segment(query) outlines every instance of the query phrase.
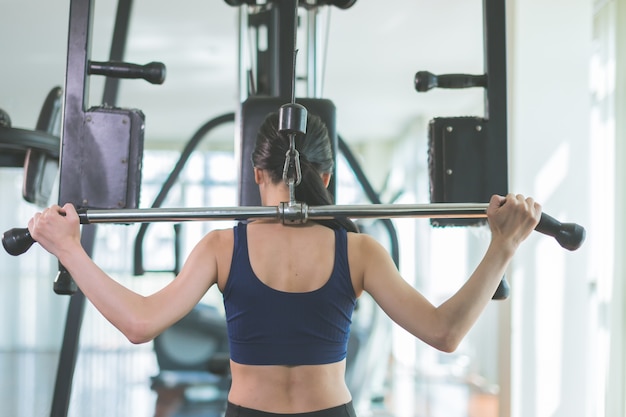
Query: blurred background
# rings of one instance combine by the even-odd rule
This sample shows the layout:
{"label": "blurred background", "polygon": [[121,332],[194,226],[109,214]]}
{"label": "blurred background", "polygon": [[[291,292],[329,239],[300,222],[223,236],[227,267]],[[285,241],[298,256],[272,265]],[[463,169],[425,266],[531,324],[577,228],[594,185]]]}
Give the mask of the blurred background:
{"label": "blurred background", "polygon": [[[626,0],[506,0],[505,5],[509,191],[534,196],[549,214],[564,222],[576,222],[586,227],[587,239],[580,251],[566,252],[552,239],[535,233],[520,250],[507,274],[512,294],[507,300],[492,302],[459,349],[451,355],[437,352],[390,323],[364,296],[353,327],[360,356],[349,376],[360,416],[435,417],[626,416],[625,299],[624,274],[624,165],[624,132],[626,32]],[[347,9],[325,6],[318,11],[317,97],[331,99],[336,107],[336,129],[378,197],[383,203],[424,203],[429,201],[428,122],[437,117],[486,116],[484,88],[416,90],[414,80],[416,72],[484,74],[483,2],[478,0],[359,0]],[[140,207],[150,207],[190,140],[207,121],[233,113],[235,120],[215,127],[190,156],[163,207],[231,206],[238,204],[237,118],[246,92],[246,71],[254,62],[250,35],[241,29],[247,6],[235,7],[219,0],[134,0],[124,61],[135,63],[163,62],[168,70],[163,85],[154,85],[141,80],[121,80],[116,106],[141,110],[146,117]],[[185,363],[203,360],[220,349],[221,294],[212,291],[204,298],[195,323],[170,331],[158,342],[135,346],[129,343],[87,303],[82,323],[68,409],[69,416],[218,416],[228,378]],[[4,416],[24,417],[55,415],[52,406],[60,374],[73,368],[60,359],[71,297],[54,294],[51,286],[58,269],[57,261],[36,245],[18,258],[0,252],[0,384]],[[47,93],[65,83],[70,0],[0,0],[0,107],[10,118],[12,128],[34,129]],[[486,226],[433,228],[427,219],[393,220],[394,237],[380,221],[361,225],[393,250],[397,244],[399,267],[404,277],[436,304],[450,296],[470,274],[490,241]],[[119,281],[147,295],[173,279],[176,266],[176,244],[182,259],[207,230],[231,226],[226,222],[151,225],[143,239],[144,273],[134,274],[138,225],[98,225],[93,255],[96,262]],[[23,167],[1,167],[0,172],[0,230],[24,226],[39,207],[22,199]],[[90,55],[93,61],[108,61],[118,2],[99,0],[94,5]],[[341,154],[337,162],[337,203],[371,203],[351,160]],[[103,104],[104,76],[89,77],[89,107]],[[299,51],[297,73],[305,72],[305,45]],[[311,96],[302,82],[297,83],[298,97]],[[57,202],[54,188],[49,203]]]}

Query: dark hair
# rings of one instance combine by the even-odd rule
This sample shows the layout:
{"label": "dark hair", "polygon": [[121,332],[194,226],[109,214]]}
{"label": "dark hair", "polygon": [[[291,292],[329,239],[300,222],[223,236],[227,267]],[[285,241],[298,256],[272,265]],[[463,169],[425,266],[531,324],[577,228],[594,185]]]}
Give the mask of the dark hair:
{"label": "dark hair", "polygon": [[[311,206],[333,204],[333,197],[322,182],[321,173],[332,173],[334,162],[330,139],[326,125],[318,116],[308,113],[306,133],[302,135],[296,135],[295,148],[299,153],[302,179],[300,184],[295,188],[295,197],[297,201],[303,202]],[[283,170],[286,154],[290,147],[289,138],[279,131],[279,118],[278,113],[271,113],[266,118],[259,129],[252,157],[252,162],[255,167],[268,171],[273,184],[283,181]],[[336,218],[332,220],[316,220],[317,222],[333,229],[343,228],[357,233],[358,229],[352,221],[346,218]]]}

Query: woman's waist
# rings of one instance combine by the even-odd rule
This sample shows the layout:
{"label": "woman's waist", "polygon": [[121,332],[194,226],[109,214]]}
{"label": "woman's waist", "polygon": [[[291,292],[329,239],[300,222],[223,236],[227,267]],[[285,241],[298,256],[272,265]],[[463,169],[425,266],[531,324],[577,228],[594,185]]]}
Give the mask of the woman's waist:
{"label": "woman's waist", "polygon": [[231,368],[232,382],[229,398],[230,402],[249,408],[278,413],[296,413],[314,411],[344,404],[352,400],[345,382],[345,360],[333,363],[320,365],[302,365],[294,366],[272,365],[244,365],[231,361]]}
{"label": "woman's waist", "polygon": [[234,404],[229,401],[226,408],[225,417],[305,417],[356,417],[356,412],[352,403],[351,402],[337,406],[319,410],[293,413],[277,413],[247,408]]}

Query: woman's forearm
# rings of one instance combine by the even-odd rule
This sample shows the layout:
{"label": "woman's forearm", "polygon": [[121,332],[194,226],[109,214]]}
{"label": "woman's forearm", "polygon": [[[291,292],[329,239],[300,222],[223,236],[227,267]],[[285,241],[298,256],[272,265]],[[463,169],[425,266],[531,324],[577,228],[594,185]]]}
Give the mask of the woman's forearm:
{"label": "woman's forearm", "polygon": [[101,314],[127,337],[132,343],[143,343],[153,338],[155,331],[148,326],[150,314],[147,310],[149,304],[146,298],[128,289],[114,280],[95,264],[81,246],[70,250],[66,250],[59,254],[58,259],[68,271],[80,289]]}
{"label": "woman's forearm", "polygon": [[457,293],[437,308],[437,312],[440,317],[444,327],[448,329],[446,337],[445,350],[450,351],[454,350],[469,331],[492,298],[512,258],[515,251],[508,246],[492,241],[489,246],[482,260],[466,282]]}

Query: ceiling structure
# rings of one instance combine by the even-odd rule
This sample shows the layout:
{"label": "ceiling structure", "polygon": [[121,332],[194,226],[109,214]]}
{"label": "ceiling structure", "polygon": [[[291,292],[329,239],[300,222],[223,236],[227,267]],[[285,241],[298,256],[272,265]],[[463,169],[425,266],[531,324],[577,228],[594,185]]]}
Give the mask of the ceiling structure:
{"label": "ceiling structure", "polygon": [[[319,76],[323,84],[322,97],[333,100],[337,107],[338,131],[348,143],[392,139],[402,134],[411,124],[438,116],[482,115],[483,89],[449,90],[437,89],[418,94],[413,86],[416,71],[427,70],[437,74],[454,73],[483,74],[482,4],[481,0],[358,0],[352,8],[345,10],[327,6],[320,11],[325,47],[318,59],[324,61]],[[236,111],[240,102],[239,83],[239,8],[230,6],[221,0],[134,0],[125,61],[142,64],[157,60],[167,66],[167,76],[163,85],[153,85],[141,80],[125,80],[121,82],[117,106],[142,109],[146,116],[146,147],[151,143],[185,141],[206,121],[224,113]],[[0,44],[2,48],[2,76],[0,80],[0,107],[10,114],[14,127],[33,128],[45,96],[52,86],[64,84],[69,0],[0,0]],[[96,61],[108,60],[117,2],[100,0],[95,4],[91,58]],[[89,85],[89,105],[99,105],[102,98],[103,77],[91,76]],[[224,139],[229,140],[231,133],[225,132]]]}

